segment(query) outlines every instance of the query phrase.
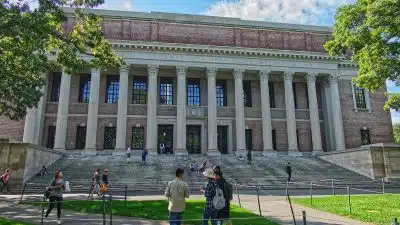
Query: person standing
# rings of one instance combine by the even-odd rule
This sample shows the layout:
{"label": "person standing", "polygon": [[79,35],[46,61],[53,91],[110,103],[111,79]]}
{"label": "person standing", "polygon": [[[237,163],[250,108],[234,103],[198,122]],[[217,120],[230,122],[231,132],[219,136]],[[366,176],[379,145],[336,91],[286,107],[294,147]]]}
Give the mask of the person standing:
{"label": "person standing", "polygon": [[219,166],[215,166],[217,167],[214,167],[215,179],[216,184],[223,192],[224,197],[225,201],[225,206],[221,209],[217,211],[217,213],[218,225],[224,225],[222,224],[231,225],[231,223],[229,219],[230,215],[230,202],[232,199],[233,194],[232,187],[224,178]]}
{"label": "person standing", "polygon": [[7,190],[6,194],[8,191],[9,193],[9,179],[11,175],[11,171],[10,169],[6,169],[5,173],[4,173],[0,176],[0,180],[1,184],[0,193],[2,193],[4,188],[8,189]]}
{"label": "person standing", "polygon": [[44,176],[47,176],[48,174],[47,168],[44,166],[42,166],[42,169],[40,171],[40,175],[43,180]]}
{"label": "person standing", "polygon": [[251,165],[252,161],[252,151],[249,149],[247,152],[247,157],[248,165]]}
{"label": "person standing", "polygon": [[57,224],[61,224],[61,219],[60,221],[62,205],[63,197],[63,192],[65,187],[65,183],[63,179],[63,173],[60,171],[58,171],[55,176],[50,183],[48,187],[50,191],[49,203],[49,207],[45,215],[45,220],[47,220],[48,216],[51,212],[55,205],[55,201],[57,201]]}
{"label": "person standing", "polygon": [[146,164],[146,159],[148,154],[148,150],[146,149],[144,149],[142,153],[142,166],[145,166]]}
{"label": "person standing", "polygon": [[161,142],[159,147],[160,149],[161,154],[166,154],[165,147],[164,143],[162,142]]}
{"label": "person standing", "polygon": [[126,153],[127,159],[127,163],[131,162],[130,161],[131,154],[131,150],[130,145],[127,149]]}
{"label": "person standing", "polygon": [[207,182],[205,186],[200,189],[200,192],[205,195],[206,201],[204,209],[204,212],[202,225],[208,225],[208,221],[211,220],[211,224],[213,225],[217,225],[217,219],[216,221],[217,211],[213,204],[213,200],[216,194],[216,185],[214,181],[215,174],[214,173],[212,169],[208,168],[203,173],[204,177],[205,177]]}
{"label": "person standing", "polygon": [[93,176],[92,180],[93,180],[92,190],[90,196],[92,199],[93,197],[94,192],[96,192],[99,197],[100,195],[100,176],[101,178],[100,171],[102,170],[98,169],[94,172]]}
{"label": "person standing", "polygon": [[176,178],[168,183],[167,188],[166,186],[165,196],[168,198],[169,202],[168,211],[169,209],[169,215],[170,225],[182,225],[183,213],[185,209],[185,198],[189,197],[188,187],[187,183],[183,181],[184,177],[184,170],[180,168],[179,167],[176,171]]}
{"label": "person standing", "polygon": [[285,170],[286,170],[286,172],[288,176],[288,182],[290,182],[292,173],[292,169],[289,161],[288,163]]}
{"label": "person standing", "polygon": [[108,173],[108,169],[105,169],[103,174],[102,177],[102,185],[101,190],[103,196],[107,191],[108,189],[108,178],[109,174]]}

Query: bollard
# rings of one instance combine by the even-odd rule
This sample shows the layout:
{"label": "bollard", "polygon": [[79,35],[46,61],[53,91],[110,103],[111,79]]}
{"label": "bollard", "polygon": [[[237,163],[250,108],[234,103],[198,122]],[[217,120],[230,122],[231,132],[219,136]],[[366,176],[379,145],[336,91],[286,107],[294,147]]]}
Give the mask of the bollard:
{"label": "bollard", "polygon": [[381,181],[382,185],[382,193],[384,196],[385,192],[385,182],[383,177]]}
{"label": "bollard", "polygon": [[259,190],[256,186],[257,195],[258,203],[259,211],[259,215],[262,216],[261,208],[259,194]]}
{"label": "bollard", "polygon": [[351,204],[350,193],[350,189],[348,185],[347,187],[348,197],[348,202],[349,212],[351,215]]}
{"label": "bollard", "polygon": [[392,224],[393,225],[399,225],[398,220],[397,222],[397,218],[394,218],[394,220]]}
{"label": "bollard", "polygon": [[44,224],[44,209],[45,211],[44,205],[46,204],[44,204],[46,199],[46,195],[44,194],[43,196],[42,209],[41,224],[42,225]]}
{"label": "bollard", "polygon": [[124,197],[125,207],[127,207],[127,185],[125,185],[125,192]]}
{"label": "bollard", "polygon": [[27,184],[25,183],[21,194],[20,201],[21,202],[22,202],[23,196],[24,195]]}
{"label": "bollard", "polygon": [[307,225],[306,218],[306,212],[304,211],[302,211],[303,221],[303,225]]}
{"label": "bollard", "polygon": [[103,207],[103,225],[106,225],[106,209],[105,206],[106,208],[105,202],[105,198],[104,194],[102,199]]}
{"label": "bollard", "polygon": [[310,199],[311,207],[313,204],[313,197],[312,193],[313,187],[313,182],[311,182],[310,187]]}
{"label": "bollard", "polygon": [[110,220],[109,224],[112,225],[112,196],[110,193],[109,198],[109,207],[110,213],[109,211],[110,215],[108,216],[110,216]]}
{"label": "bollard", "polygon": [[335,192],[334,183],[334,179],[333,177],[331,182],[332,188],[332,192],[333,196],[335,196]]}
{"label": "bollard", "polygon": [[235,187],[236,191],[239,204],[239,207],[241,207],[241,202],[239,192],[237,185],[237,183],[235,183]]}
{"label": "bollard", "polygon": [[295,225],[297,225],[296,222],[295,216],[291,202],[290,196],[288,192],[287,199],[288,197],[288,199],[291,211],[294,224]]}

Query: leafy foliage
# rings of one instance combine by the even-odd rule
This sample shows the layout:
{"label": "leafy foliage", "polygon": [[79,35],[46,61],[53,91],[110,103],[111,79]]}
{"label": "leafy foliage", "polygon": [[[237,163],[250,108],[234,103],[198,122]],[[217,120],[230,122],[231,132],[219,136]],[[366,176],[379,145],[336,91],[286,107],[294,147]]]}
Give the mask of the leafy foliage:
{"label": "leafy foliage", "polygon": [[387,102],[385,103],[384,108],[385,111],[389,111],[391,109],[395,109],[396,111],[400,110],[400,93],[392,93],[388,96],[390,96]]}
{"label": "leafy foliage", "polygon": [[393,134],[395,142],[395,143],[399,143],[400,145],[400,123],[395,123],[397,124],[393,124]]}
{"label": "leafy foliage", "polygon": [[340,56],[344,54],[351,55],[351,59],[358,62],[360,68],[358,72],[358,76],[352,80],[360,87],[365,88],[373,92],[384,85],[386,80],[389,79],[399,83],[400,69],[400,22],[399,18],[400,6],[400,0],[358,0],[353,4],[345,5],[338,8],[335,18],[335,23],[333,29],[333,39],[323,45],[330,55]]}
{"label": "leafy foliage", "polygon": [[[105,0],[17,0],[0,0],[0,115],[4,115],[16,120],[24,117],[28,108],[36,107],[42,95],[42,88],[45,83],[41,73],[60,66],[69,74],[77,73],[87,64],[94,68],[104,68],[112,66],[119,66],[123,63],[121,58],[117,56],[103,36],[101,23],[102,19],[87,10],[102,4]],[[71,29],[67,31],[64,26],[68,18],[62,7],[75,7],[75,19]],[[37,4],[36,8],[32,9],[29,4]],[[52,55],[56,60],[50,61]],[[88,59],[85,63],[84,56]]]}

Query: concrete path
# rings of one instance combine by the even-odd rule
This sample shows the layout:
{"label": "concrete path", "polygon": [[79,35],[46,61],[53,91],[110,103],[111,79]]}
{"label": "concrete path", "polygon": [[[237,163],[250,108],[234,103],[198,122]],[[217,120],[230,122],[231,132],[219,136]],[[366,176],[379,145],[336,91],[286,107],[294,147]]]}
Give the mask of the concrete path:
{"label": "concrete path", "polygon": [[[19,200],[19,196],[3,196],[0,196],[0,214],[7,218],[19,220],[33,223],[40,224],[41,212],[40,207],[24,205],[16,205],[16,201]],[[344,217],[325,212],[294,204],[293,207],[297,224],[302,224],[302,210],[306,211],[307,217],[307,225],[368,225],[364,223]],[[260,196],[261,207],[262,215],[282,225],[290,225],[294,224],[290,208],[288,203],[284,197],[268,196]],[[87,224],[102,224],[102,215],[78,213],[69,211],[63,211],[64,224],[76,225]],[[113,224],[123,225],[127,224],[148,225],[166,225],[166,222],[156,222],[137,220],[130,218],[113,216]],[[240,195],[242,207],[250,210],[259,215],[257,195]],[[152,196],[133,196],[128,198],[128,200],[157,200],[166,199],[161,195],[154,195]],[[64,200],[81,199],[86,199],[86,195],[65,195]],[[37,201],[40,196],[25,196],[23,201]],[[204,199],[199,195],[193,195],[189,199]],[[54,209],[51,215],[51,219],[56,217],[56,210]],[[238,200],[235,195],[234,203],[238,205]],[[55,224],[55,220],[47,224]],[[117,199],[124,199],[120,195]],[[237,224],[237,222],[233,221],[233,224]]]}

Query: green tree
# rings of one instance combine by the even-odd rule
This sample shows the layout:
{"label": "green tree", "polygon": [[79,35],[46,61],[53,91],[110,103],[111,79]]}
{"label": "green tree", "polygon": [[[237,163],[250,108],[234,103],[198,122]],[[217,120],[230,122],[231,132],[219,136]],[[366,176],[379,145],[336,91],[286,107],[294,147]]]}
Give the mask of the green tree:
{"label": "green tree", "polygon": [[394,139],[396,143],[400,143],[400,123],[395,123],[397,124],[393,124],[393,133]]}
{"label": "green tree", "polygon": [[[94,68],[106,68],[110,66],[119,66],[123,63],[121,58],[117,56],[102,34],[102,19],[87,10],[104,3],[105,0],[0,0],[0,115],[7,116],[12,119],[17,120],[25,116],[27,107],[35,107],[43,94],[41,90],[44,84],[41,73],[56,67],[64,67],[67,73],[72,74],[79,72],[87,64]],[[63,25],[67,22],[67,17],[62,8],[69,7],[75,8],[75,19],[71,30],[64,30]],[[81,56],[88,56],[91,61],[85,62]],[[48,56],[56,56],[56,61],[50,61]],[[32,4],[37,6],[31,9]]]}
{"label": "green tree", "polygon": [[[357,86],[365,88],[373,92],[384,85],[387,79],[399,82],[400,70],[400,0],[357,0],[355,3],[342,6],[338,8],[335,17],[335,23],[333,29],[333,39],[323,45],[330,55],[339,56],[345,55],[351,57],[351,60],[356,61],[360,67],[358,73],[357,77],[353,79]],[[391,107],[400,108],[399,104],[391,104]]]}

